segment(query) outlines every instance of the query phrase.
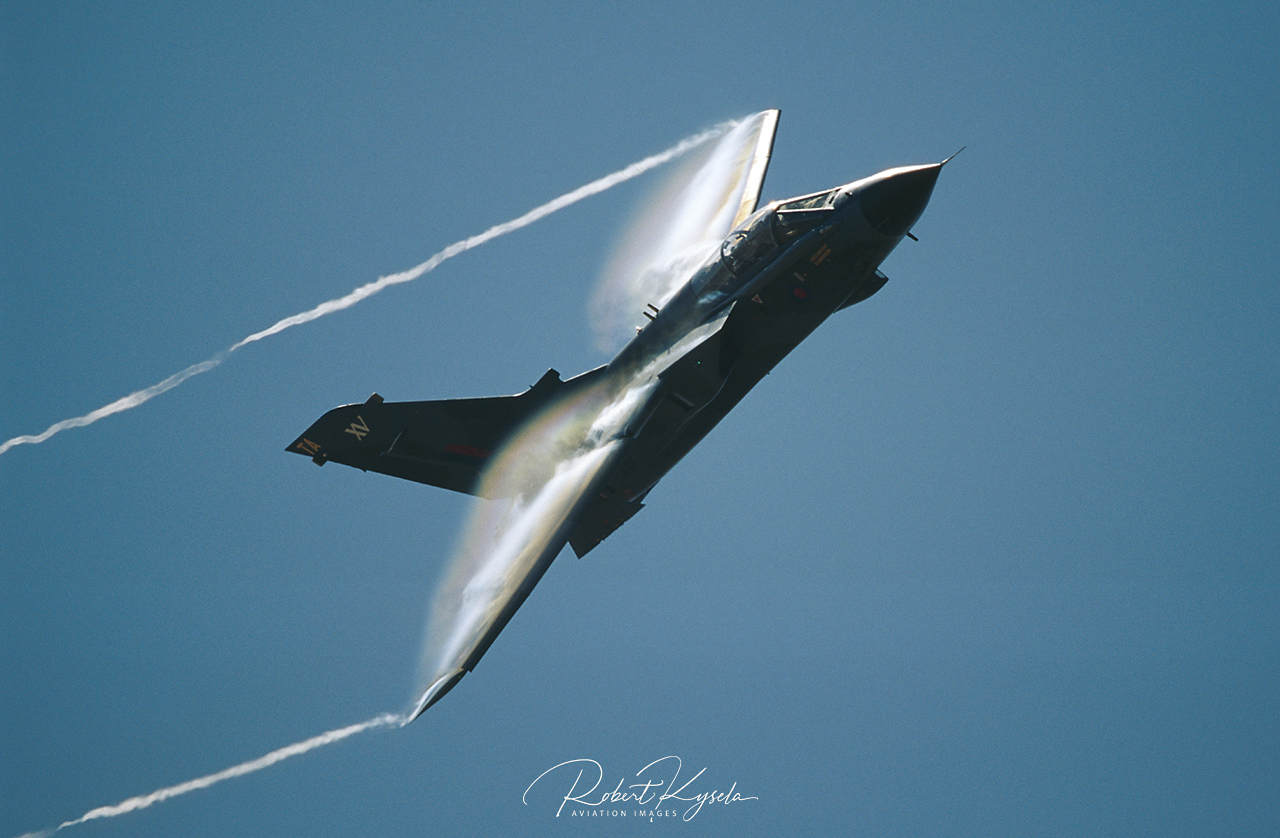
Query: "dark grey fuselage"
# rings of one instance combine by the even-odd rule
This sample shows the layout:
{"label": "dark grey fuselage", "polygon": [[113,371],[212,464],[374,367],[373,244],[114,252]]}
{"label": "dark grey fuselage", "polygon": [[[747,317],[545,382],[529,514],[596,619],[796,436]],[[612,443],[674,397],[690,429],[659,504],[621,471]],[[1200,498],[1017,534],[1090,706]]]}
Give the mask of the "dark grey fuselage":
{"label": "dark grey fuselage", "polygon": [[[502,590],[477,617],[464,623],[466,635],[435,669],[408,721],[438,700],[474,667],[568,541],[581,558],[637,512],[649,491],[780,361],[832,313],[872,296],[888,280],[877,268],[908,232],[926,206],[943,163],[888,170],[845,186],[769,205],[746,217],[680,290],[650,315],[649,321],[609,364],[563,382],[553,369],[523,394],[502,397],[387,403],[379,396],[328,411],[287,448],[322,465],[330,461],[489,498],[524,495],[526,485],[549,485],[549,472],[530,483],[505,483],[486,478],[514,445],[522,457],[531,452],[522,436],[546,417],[585,409],[591,429],[569,441],[570,451],[599,451],[598,465],[559,506],[538,537],[516,550]],[[607,427],[607,439],[591,441],[597,427]]]}
{"label": "dark grey fuselage", "polygon": [[[661,399],[605,482],[603,493],[588,505],[570,543],[580,557],[638,510],[642,499],[770,370],[835,311],[871,297],[888,279],[877,269],[924,210],[940,168],[941,164],[893,170],[821,194],[824,207],[787,211],[787,205],[806,202],[804,197],[766,206],[747,219],[607,367],[607,371],[627,380],[629,370],[640,370],[697,327],[729,311],[720,331],[658,377],[664,379]],[[734,260],[733,243],[749,251],[746,258]]]}

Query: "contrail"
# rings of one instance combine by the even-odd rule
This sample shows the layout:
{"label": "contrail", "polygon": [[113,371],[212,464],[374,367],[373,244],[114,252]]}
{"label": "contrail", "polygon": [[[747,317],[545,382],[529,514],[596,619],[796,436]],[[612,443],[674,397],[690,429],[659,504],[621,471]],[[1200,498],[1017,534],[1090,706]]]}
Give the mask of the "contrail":
{"label": "contrail", "polygon": [[310,310],[282,319],[268,328],[250,335],[205,361],[195,364],[150,387],[139,390],[87,414],[56,423],[40,434],[14,437],[0,444],[0,455],[17,445],[41,443],[65,429],[86,426],[106,417],[138,406],[194,376],[211,370],[241,347],[354,305],[392,285],[409,282],[433,270],[445,261],[491,240],[529,225],[555,212],[653,169],[731,130],[738,123],[726,122],[687,138],[661,153],[648,157],[558,197],[512,220],[496,225],[477,235],[455,242],[415,267],[405,271],[385,276],[357,288],[344,296],[327,301]]}
{"label": "contrail", "polygon": [[17,445],[41,443],[57,433],[69,428],[80,427],[91,424],[107,416],[133,408],[174,387],[191,377],[207,371],[219,365],[229,354],[231,350],[225,350],[207,360],[191,366],[150,387],[140,390],[85,415],[61,421],[53,425],[41,434],[16,437],[0,444],[0,455]]}
{"label": "contrail", "polygon": [[222,781],[261,770],[283,760],[338,741],[371,728],[402,725],[405,717],[395,714],[382,714],[364,722],[333,730],[271,752],[263,756],[206,776],[187,781],[178,785],[160,789],[149,794],[133,797],[115,805],[96,808],[76,819],[63,823],[54,830],[27,834],[35,836],[47,836],[66,828],[91,820],[113,817],[147,807],[159,802],[193,791],[206,788]]}

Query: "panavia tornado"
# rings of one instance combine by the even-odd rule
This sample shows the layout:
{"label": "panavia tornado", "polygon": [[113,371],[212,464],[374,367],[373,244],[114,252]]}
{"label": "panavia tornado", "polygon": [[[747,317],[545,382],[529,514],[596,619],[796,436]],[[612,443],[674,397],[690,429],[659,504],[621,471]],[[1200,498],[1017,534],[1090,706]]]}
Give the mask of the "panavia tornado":
{"label": "panavia tornado", "polygon": [[513,396],[388,403],[380,396],[328,411],[287,448],[323,465],[329,461],[485,498],[510,500],[496,505],[488,532],[446,577],[431,611],[422,694],[406,720],[415,719],[473,669],[567,542],[581,558],[637,513],[652,488],[783,358],[831,315],[869,298],[888,282],[878,267],[909,232],[927,205],[944,162],[889,169],[850,183],[757,208],[779,112],[756,114],[757,124],[725,236],[678,288],[643,313],[648,320],[610,363],[566,380],[552,369],[527,391]]}

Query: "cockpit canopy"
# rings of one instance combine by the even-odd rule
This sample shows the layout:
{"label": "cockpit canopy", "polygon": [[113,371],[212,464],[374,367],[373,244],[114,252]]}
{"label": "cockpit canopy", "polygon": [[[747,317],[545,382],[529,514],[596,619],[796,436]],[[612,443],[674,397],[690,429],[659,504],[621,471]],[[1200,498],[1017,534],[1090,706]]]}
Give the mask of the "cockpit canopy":
{"label": "cockpit canopy", "polygon": [[749,217],[722,242],[719,260],[704,267],[694,278],[694,286],[701,293],[722,296],[753,272],[762,260],[793,239],[817,226],[833,214],[840,189],[836,188],[765,206]]}
{"label": "cockpit canopy", "polygon": [[815,226],[834,211],[834,204],[840,190],[836,188],[767,206],[753,215],[723,242],[721,252],[723,265],[735,276],[741,277],[749,271],[754,263],[775,248]]}
{"label": "cockpit canopy", "polygon": [[803,210],[828,209],[832,207],[841,187],[831,189],[795,198],[775,205],[774,209],[780,213],[786,213]]}
{"label": "cockpit canopy", "polygon": [[741,228],[735,231],[722,243],[721,250],[722,263],[733,276],[742,277],[762,257],[777,247],[778,243],[773,232],[773,213],[768,208],[758,212],[748,219]]}
{"label": "cockpit canopy", "polygon": [[799,233],[810,229],[828,215],[834,211],[834,203],[840,192],[839,187],[782,202],[773,207],[780,233],[779,240],[790,239]]}

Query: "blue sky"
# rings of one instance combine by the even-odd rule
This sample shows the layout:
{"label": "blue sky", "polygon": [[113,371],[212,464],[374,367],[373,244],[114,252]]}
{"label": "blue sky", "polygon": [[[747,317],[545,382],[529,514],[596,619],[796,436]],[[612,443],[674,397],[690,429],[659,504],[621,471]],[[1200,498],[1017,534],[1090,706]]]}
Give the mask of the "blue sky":
{"label": "blue sky", "polygon": [[[592,833],[956,835],[1007,834],[1261,835],[1277,828],[1280,496],[1276,170],[1280,16],[1274,4],[1081,3],[1054,10],[1009,3],[637,5],[611,10],[592,4],[353,7],[211,3],[198,8],[12,2],[3,8],[2,439],[38,432],[161,380],[284,318],[392,272],[718,122],[772,106],[783,111],[764,197],[784,198],[969,148],[947,168],[915,233],[883,266],[891,281],[876,297],[836,316],[795,352],[651,494],[646,509],[583,561],[563,554],[472,676],[410,728],[371,732],[146,810],[70,829],[85,835],[557,834],[576,827],[552,798],[520,797],[538,774],[568,759],[597,759],[612,782],[672,753],[706,785],[760,798],[681,819],[593,821]],[[18,836],[403,706],[409,699],[427,599],[469,507],[465,497],[334,466],[321,470],[282,449],[326,409],[377,393],[398,400],[518,393],[553,366],[567,376],[600,364],[587,306],[609,253],[661,172],[583,202],[345,311],[263,341],[138,409],[1,454],[0,830]]]}

